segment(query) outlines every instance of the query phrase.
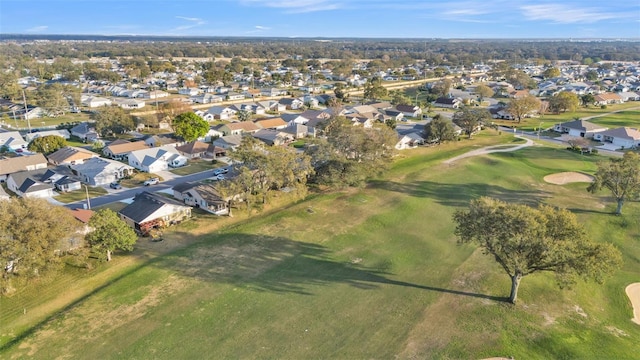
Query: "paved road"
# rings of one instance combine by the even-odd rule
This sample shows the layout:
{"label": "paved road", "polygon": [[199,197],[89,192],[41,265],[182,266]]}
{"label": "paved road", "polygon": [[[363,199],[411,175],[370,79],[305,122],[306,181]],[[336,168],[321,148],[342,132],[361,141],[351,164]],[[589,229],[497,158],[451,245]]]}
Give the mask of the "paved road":
{"label": "paved road", "polygon": [[[137,194],[144,191],[152,191],[154,192],[171,188],[176,185],[186,182],[197,181],[203,180],[212,177],[214,169],[209,170],[193,174],[183,176],[162,182],[156,185],[148,186],[143,186],[136,188],[119,190],[109,194],[98,197],[90,198],[91,207],[96,207],[134,197]],[[65,206],[72,209],[81,208],[86,204],[86,200],[76,202],[67,204]]]}

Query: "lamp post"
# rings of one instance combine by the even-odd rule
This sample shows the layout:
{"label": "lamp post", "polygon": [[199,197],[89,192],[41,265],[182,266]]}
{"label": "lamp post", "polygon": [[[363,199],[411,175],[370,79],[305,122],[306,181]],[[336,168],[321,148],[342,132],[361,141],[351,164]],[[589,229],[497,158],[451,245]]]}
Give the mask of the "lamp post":
{"label": "lamp post", "polygon": [[540,135],[541,127],[543,123],[544,122],[540,122],[539,124],[538,131],[538,140],[540,139]]}

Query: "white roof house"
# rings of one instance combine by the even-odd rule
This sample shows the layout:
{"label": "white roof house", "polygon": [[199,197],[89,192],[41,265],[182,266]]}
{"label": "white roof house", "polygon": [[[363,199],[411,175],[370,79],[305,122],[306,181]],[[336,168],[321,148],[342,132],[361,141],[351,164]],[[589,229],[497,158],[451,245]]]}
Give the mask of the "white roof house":
{"label": "white roof house", "polygon": [[26,148],[28,144],[23,138],[18,131],[13,131],[11,132],[0,132],[0,147],[5,146],[10,149],[14,150]]}
{"label": "white roof house", "polygon": [[31,133],[25,135],[25,141],[30,142],[34,139],[39,137],[50,136],[57,136],[61,137],[65,139],[69,139],[70,138],[70,134],[68,130],[64,129],[59,129],[61,130],[52,130],[42,131]]}
{"label": "white roof house", "polygon": [[179,153],[174,146],[167,145],[159,147],[139,150],[131,152],[128,157],[129,165],[139,170],[151,173],[166,170],[170,167],[182,166],[186,163],[188,159]]}

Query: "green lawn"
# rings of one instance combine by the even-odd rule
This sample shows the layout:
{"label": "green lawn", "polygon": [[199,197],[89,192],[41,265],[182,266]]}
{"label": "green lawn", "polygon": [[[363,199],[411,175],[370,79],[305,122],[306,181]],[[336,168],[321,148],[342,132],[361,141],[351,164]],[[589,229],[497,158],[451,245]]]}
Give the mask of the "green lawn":
{"label": "green lawn", "polygon": [[188,161],[187,165],[177,168],[169,170],[174,174],[183,176],[214,169],[226,165],[218,161],[214,161],[210,159],[193,159]]}
{"label": "green lawn", "polygon": [[[560,149],[537,146],[518,151],[465,159],[445,166],[442,160],[485,144],[509,143],[512,138],[489,132],[471,141],[466,140],[401,154],[390,171],[364,188],[315,196],[277,211],[241,221],[216,233],[202,230],[217,219],[203,217],[165,233],[161,246],[199,236],[194,244],[155,258],[140,253],[139,249],[131,256],[116,255],[116,263],[91,272],[94,277],[76,279],[68,274],[52,283],[52,290],[38,285],[11,298],[1,298],[0,357],[13,358],[267,358],[290,359],[327,358],[352,359],[375,358],[413,358],[476,359],[499,356],[521,359],[577,358],[584,359],[633,359],[640,353],[640,327],[630,321],[632,311],[622,289],[637,278],[640,268],[640,248],[638,244],[640,203],[628,202],[621,217],[611,215],[614,205],[605,193],[595,196],[584,191],[586,184],[550,185],[542,180],[545,175],[568,170],[593,172],[598,156],[583,156]],[[469,245],[457,245],[450,214],[480,195],[531,204],[542,202],[573,209],[596,241],[612,241],[624,254],[625,266],[603,285],[580,283],[572,289],[558,290],[551,275],[537,274],[523,278],[518,306],[503,302],[509,291],[509,279],[494,261]],[[86,293],[55,312],[38,301],[54,301],[55,294]],[[23,303],[40,311],[23,313]]]}
{"label": "green lawn", "polygon": [[82,200],[86,200],[87,196],[87,191],[89,198],[97,197],[104,195],[108,193],[104,188],[100,187],[87,187],[87,190],[83,185],[82,189],[63,193],[59,193],[55,198],[55,200],[65,203],[70,203]]}
{"label": "green lawn", "polygon": [[161,181],[165,180],[162,177],[152,173],[140,172],[135,172],[134,175],[129,178],[124,178],[119,181],[122,187],[126,188],[130,188],[137,187],[143,185],[144,181],[151,178],[158,177]]}
{"label": "green lawn", "polygon": [[622,127],[629,127],[640,128],[640,110],[629,110],[591,119],[588,121],[595,123],[603,125],[611,128]]}

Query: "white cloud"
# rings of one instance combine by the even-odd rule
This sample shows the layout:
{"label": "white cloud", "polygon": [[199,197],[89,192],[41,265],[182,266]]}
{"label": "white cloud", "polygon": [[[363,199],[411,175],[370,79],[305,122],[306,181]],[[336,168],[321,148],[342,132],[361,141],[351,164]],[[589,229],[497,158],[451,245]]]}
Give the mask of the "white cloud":
{"label": "white cloud", "polygon": [[175,16],[175,18],[188,21],[189,23],[185,25],[181,25],[174,28],[169,31],[171,32],[179,32],[197,27],[198,27],[203,25],[207,23],[203,19],[195,17]]}
{"label": "white cloud", "polygon": [[44,26],[44,25],[42,26],[37,26],[26,30],[26,32],[34,33],[46,31],[48,28],[48,26]]}
{"label": "white cloud", "polygon": [[529,20],[546,20],[558,23],[566,24],[579,23],[593,23],[605,20],[627,17],[623,15],[609,12],[604,12],[596,8],[582,8],[560,4],[542,4],[540,5],[528,5],[520,7],[524,16]]}
{"label": "white cloud", "polygon": [[345,4],[343,2],[334,0],[240,0],[240,3],[246,6],[260,6],[274,8],[283,9],[288,13],[303,13],[334,10],[342,8]]}
{"label": "white cloud", "polygon": [[259,25],[257,25],[256,24],[255,29],[260,30],[269,30],[272,28],[268,27]]}

